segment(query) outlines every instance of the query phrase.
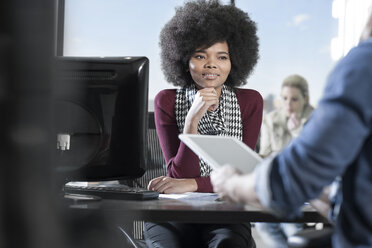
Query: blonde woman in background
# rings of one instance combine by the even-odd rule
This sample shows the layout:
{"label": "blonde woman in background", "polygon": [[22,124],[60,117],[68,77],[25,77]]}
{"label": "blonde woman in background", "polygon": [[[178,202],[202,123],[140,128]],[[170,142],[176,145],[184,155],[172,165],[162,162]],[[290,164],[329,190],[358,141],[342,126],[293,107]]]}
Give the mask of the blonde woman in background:
{"label": "blonde woman in background", "polygon": [[281,94],[282,106],[278,109],[266,114],[263,120],[261,132],[260,147],[259,154],[264,157],[269,155],[274,152],[278,152],[284,148],[294,138],[298,136],[304,124],[308,119],[314,109],[309,103],[309,98],[308,83],[302,76],[296,75],[291,75],[284,79],[281,89]]}
{"label": "blonde woman in background", "polygon": [[[309,98],[308,83],[302,76],[296,75],[291,75],[284,79],[281,88],[281,98],[282,104],[280,108],[265,115],[262,125],[261,132],[260,147],[259,154],[263,157],[269,156],[273,153],[277,153],[290,143],[290,141],[298,136],[303,126],[310,116],[314,109],[309,103]],[[287,247],[287,238],[294,234],[302,228],[302,224],[276,223],[256,223],[256,229],[268,247],[273,248],[278,248]]]}

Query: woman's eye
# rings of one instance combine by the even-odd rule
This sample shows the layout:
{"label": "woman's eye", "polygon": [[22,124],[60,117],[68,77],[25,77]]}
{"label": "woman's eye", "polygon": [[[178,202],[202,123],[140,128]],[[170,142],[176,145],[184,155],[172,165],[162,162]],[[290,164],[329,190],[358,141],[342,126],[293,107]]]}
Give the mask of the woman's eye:
{"label": "woman's eye", "polygon": [[206,58],[202,55],[195,55],[194,58],[199,59],[201,59]]}
{"label": "woman's eye", "polygon": [[227,60],[229,58],[226,56],[220,56],[219,59],[222,60]]}

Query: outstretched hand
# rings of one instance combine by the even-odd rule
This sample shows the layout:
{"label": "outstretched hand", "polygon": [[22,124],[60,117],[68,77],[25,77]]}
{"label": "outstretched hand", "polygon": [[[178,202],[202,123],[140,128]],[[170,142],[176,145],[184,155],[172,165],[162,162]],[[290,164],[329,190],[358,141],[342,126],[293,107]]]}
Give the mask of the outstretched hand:
{"label": "outstretched hand", "polygon": [[234,191],[229,186],[229,185],[228,181],[238,175],[240,175],[240,172],[235,168],[229,165],[226,165],[214,171],[211,174],[211,181],[213,186],[214,192],[218,193],[220,195],[221,199],[228,200],[232,200],[235,198],[232,195],[231,191]]}
{"label": "outstretched hand", "polygon": [[262,207],[255,190],[255,178],[253,173],[249,174],[241,174],[238,170],[231,166],[226,165],[217,170],[214,170],[211,174],[211,181],[215,192],[219,194],[222,199],[227,200],[234,202],[239,202],[252,205],[258,207]]}

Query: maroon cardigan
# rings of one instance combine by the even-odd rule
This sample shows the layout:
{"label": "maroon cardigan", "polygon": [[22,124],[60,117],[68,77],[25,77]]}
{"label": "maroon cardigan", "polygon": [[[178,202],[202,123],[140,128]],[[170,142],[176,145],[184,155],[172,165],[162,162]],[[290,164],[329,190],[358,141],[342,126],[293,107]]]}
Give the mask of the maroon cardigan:
{"label": "maroon cardigan", "polygon": [[[209,177],[201,177],[200,172],[199,158],[182,142],[178,139],[179,132],[175,115],[175,103],[176,89],[167,89],[159,92],[155,98],[154,103],[155,124],[161,147],[167,166],[167,173],[169,177],[178,178],[195,178],[198,187],[197,192],[213,192],[213,188]],[[257,91],[248,89],[236,89],[236,95],[241,112],[243,128],[243,142],[254,150],[259,134],[262,120],[263,106],[263,101],[261,96]]]}

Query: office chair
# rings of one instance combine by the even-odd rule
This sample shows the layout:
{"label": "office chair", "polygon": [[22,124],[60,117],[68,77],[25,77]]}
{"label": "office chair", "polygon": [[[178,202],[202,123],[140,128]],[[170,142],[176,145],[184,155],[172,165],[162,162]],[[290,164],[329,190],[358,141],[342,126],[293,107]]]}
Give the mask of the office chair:
{"label": "office chair", "polygon": [[[134,186],[137,186],[143,188],[147,188],[148,184],[152,179],[160,176],[164,176],[167,174],[165,161],[162,152],[157,134],[155,125],[154,112],[149,112],[148,125],[148,160],[147,169],[144,175],[140,178],[135,180]],[[134,230],[133,236],[134,234],[135,239],[143,239],[143,235],[144,221],[136,221],[134,224]]]}
{"label": "office chair", "polygon": [[157,134],[155,125],[154,114],[153,112],[149,112],[148,119],[148,156],[148,160],[147,169],[144,175],[140,178],[134,180],[134,185],[143,188],[147,188],[148,184],[153,178],[166,175],[166,167],[165,162],[160,145]]}
{"label": "office chair", "polygon": [[[165,162],[160,145],[156,130],[154,116],[154,112],[149,112],[148,125],[148,151],[148,162],[146,171],[144,175],[140,178],[133,180],[132,183],[133,187],[146,188],[148,184],[152,179],[157,177],[166,175],[166,166]],[[123,234],[125,239],[127,239],[128,245],[134,248],[146,247],[143,237],[144,221],[135,221],[132,226],[118,226],[119,232]]]}

